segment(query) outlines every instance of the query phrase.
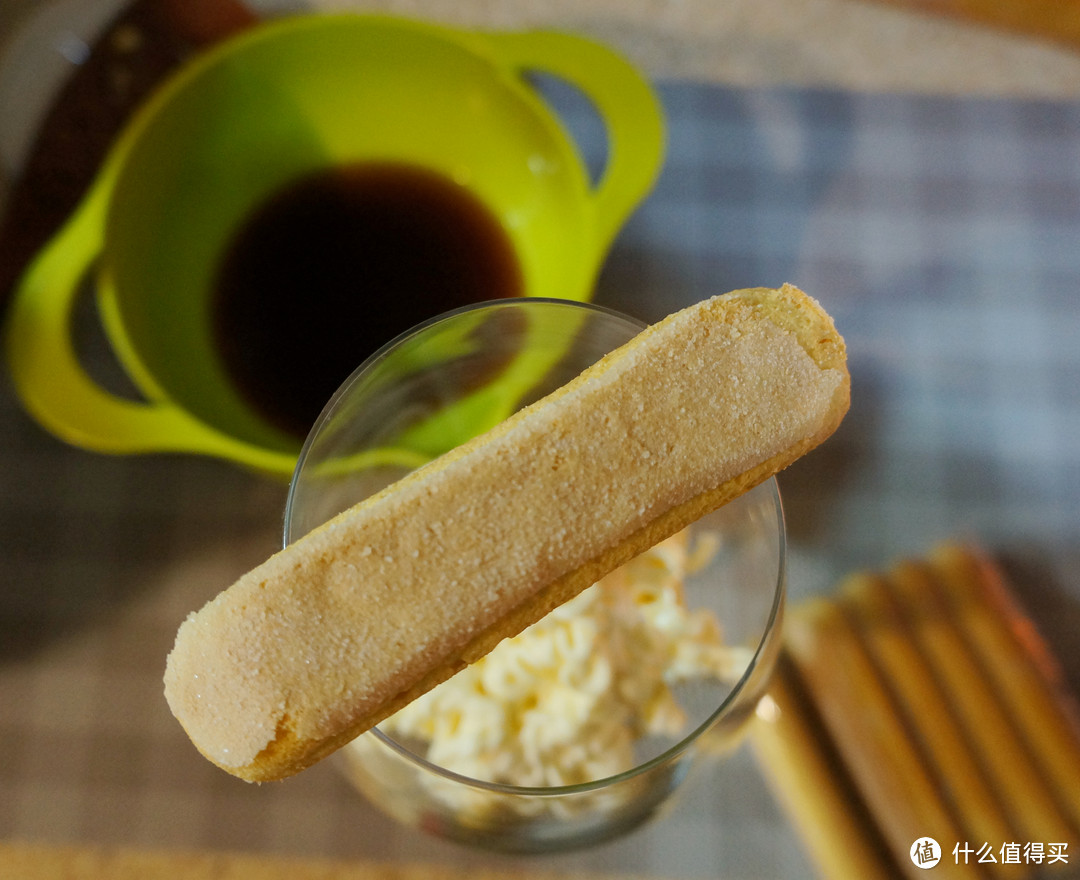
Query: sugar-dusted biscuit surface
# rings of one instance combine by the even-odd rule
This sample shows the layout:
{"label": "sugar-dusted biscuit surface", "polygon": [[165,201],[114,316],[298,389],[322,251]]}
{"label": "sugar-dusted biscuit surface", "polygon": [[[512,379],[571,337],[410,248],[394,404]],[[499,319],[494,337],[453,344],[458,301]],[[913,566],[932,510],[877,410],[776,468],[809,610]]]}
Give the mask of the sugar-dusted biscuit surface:
{"label": "sugar-dusted biscuit surface", "polygon": [[198,749],[211,761],[241,778],[258,781],[284,777],[311,765],[634,556],[772,475],[830,436],[849,407],[849,380],[843,341],[818,303],[794,287],[738,291],[701,302],[652,326],[554,393],[342,514],[253,569],[182,624],[166,667],[165,691],[170,707]]}

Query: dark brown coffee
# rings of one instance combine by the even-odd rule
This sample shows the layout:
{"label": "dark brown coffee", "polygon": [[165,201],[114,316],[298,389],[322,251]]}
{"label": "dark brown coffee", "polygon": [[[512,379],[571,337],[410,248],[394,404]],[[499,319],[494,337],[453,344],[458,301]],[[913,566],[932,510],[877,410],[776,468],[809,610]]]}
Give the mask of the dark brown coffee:
{"label": "dark brown coffee", "polygon": [[371,353],[403,331],[444,311],[476,302],[523,295],[522,275],[512,244],[494,214],[466,189],[431,171],[401,164],[365,163],[326,169],[291,183],[255,209],[228,246],[217,278],[213,304],[216,340],[232,380],[256,411],[271,423],[298,436],[304,436],[335,389]]}

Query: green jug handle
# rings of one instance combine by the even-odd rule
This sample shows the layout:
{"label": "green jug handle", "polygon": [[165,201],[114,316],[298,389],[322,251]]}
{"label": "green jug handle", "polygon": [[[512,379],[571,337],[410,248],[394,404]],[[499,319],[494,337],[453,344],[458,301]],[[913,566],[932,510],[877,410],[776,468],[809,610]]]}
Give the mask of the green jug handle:
{"label": "green jug handle", "polygon": [[73,445],[99,452],[120,454],[175,451],[203,453],[241,461],[258,469],[290,474],[296,455],[263,449],[220,433],[167,400],[136,401],[117,396],[99,386],[81,366],[72,341],[72,312],[82,281],[101,252],[106,211],[112,178],[106,169],[71,218],[36,257],[18,283],[10,306],[5,335],[8,362],[15,389],[27,410],[48,430]]}
{"label": "green jug handle", "polygon": [[608,138],[607,164],[594,191],[597,238],[594,243],[598,254],[603,254],[631,212],[652,187],[660,171],[665,148],[665,133],[663,113],[658,97],[639,72],[627,61],[605,46],[584,37],[553,31],[527,31],[488,34],[490,45],[503,64],[520,73],[532,70],[551,73],[578,87],[592,102],[606,126]]}

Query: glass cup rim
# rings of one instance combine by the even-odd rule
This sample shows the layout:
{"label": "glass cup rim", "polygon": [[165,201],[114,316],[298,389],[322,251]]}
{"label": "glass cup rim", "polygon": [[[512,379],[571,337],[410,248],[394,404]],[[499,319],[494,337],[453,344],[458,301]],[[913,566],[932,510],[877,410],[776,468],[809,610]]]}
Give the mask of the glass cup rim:
{"label": "glass cup rim", "polygon": [[289,506],[293,497],[293,489],[316,437],[337,406],[359,377],[368,372],[387,357],[389,353],[410,339],[427,331],[434,326],[472,312],[534,305],[551,305],[603,314],[632,323],[642,330],[646,328],[646,323],[617,310],[591,302],[547,297],[516,297],[486,300],[457,307],[426,319],[393,337],[365,358],[338,386],[318,415],[306,437],[297,458],[290,481],[286,504],[285,539],[288,537]]}
{"label": "glass cup rim", "polygon": [[[610,787],[642,775],[677,758],[713,726],[742,694],[754,676],[770,638],[779,622],[784,600],[787,563],[787,539],[782,499],[774,476],[747,491],[765,487],[770,490],[778,538],[776,579],[769,613],[750,662],[728,694],[710,714],[677,742],[655,756],[619,773],[586,782],[554,786],[522,786],[476,779],[440,766],[415,753],[374,725],[359,736],[371,735],[403,759],[437,776],[476,789],[498,794],[528,797],[554,797],[583,794]],[[479,310],[534,304],[563,306],[611,316],[645,328],[647,324],[620,311],[590,302],[543,297],[528,297],[489,300],[458,307],[427,319],[394,337],[362,361],[339,386],[324,407],[305,439],[288,486],[283,525],[283,544],[289,542],[295,490],[306,459],[320,430],[359,377],[372,369],[398,346],[436,325],[461,315]]]}

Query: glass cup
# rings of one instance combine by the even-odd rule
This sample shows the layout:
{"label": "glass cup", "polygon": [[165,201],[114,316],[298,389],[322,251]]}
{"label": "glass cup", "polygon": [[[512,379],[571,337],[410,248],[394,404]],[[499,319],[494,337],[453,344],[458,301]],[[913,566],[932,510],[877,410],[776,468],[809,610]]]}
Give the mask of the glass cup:
{"label": "glass cup", "polygon": [[[729,749],[754,711],[775,661],[785,592],[785,536],[780,496],[771,479],[690,526],[685,532],[633,561],[523,634],[411,705],[412,727],[393,718],[357,738],[336,757],[350,780],[373,804],[404,824],[456,841],[495,850],[528,853],[590,845],[631,830],[657,813],[696,765]],[[289,489],[283,533],[287,544],[440,453],[562,385],[643,329],[640,323],[603,307],[570,301],[522,298],[470,306],[430,320],[388,344],[359,367],[330,400],[306,440]],[[584,639],[585,650],[566,649]]]}

